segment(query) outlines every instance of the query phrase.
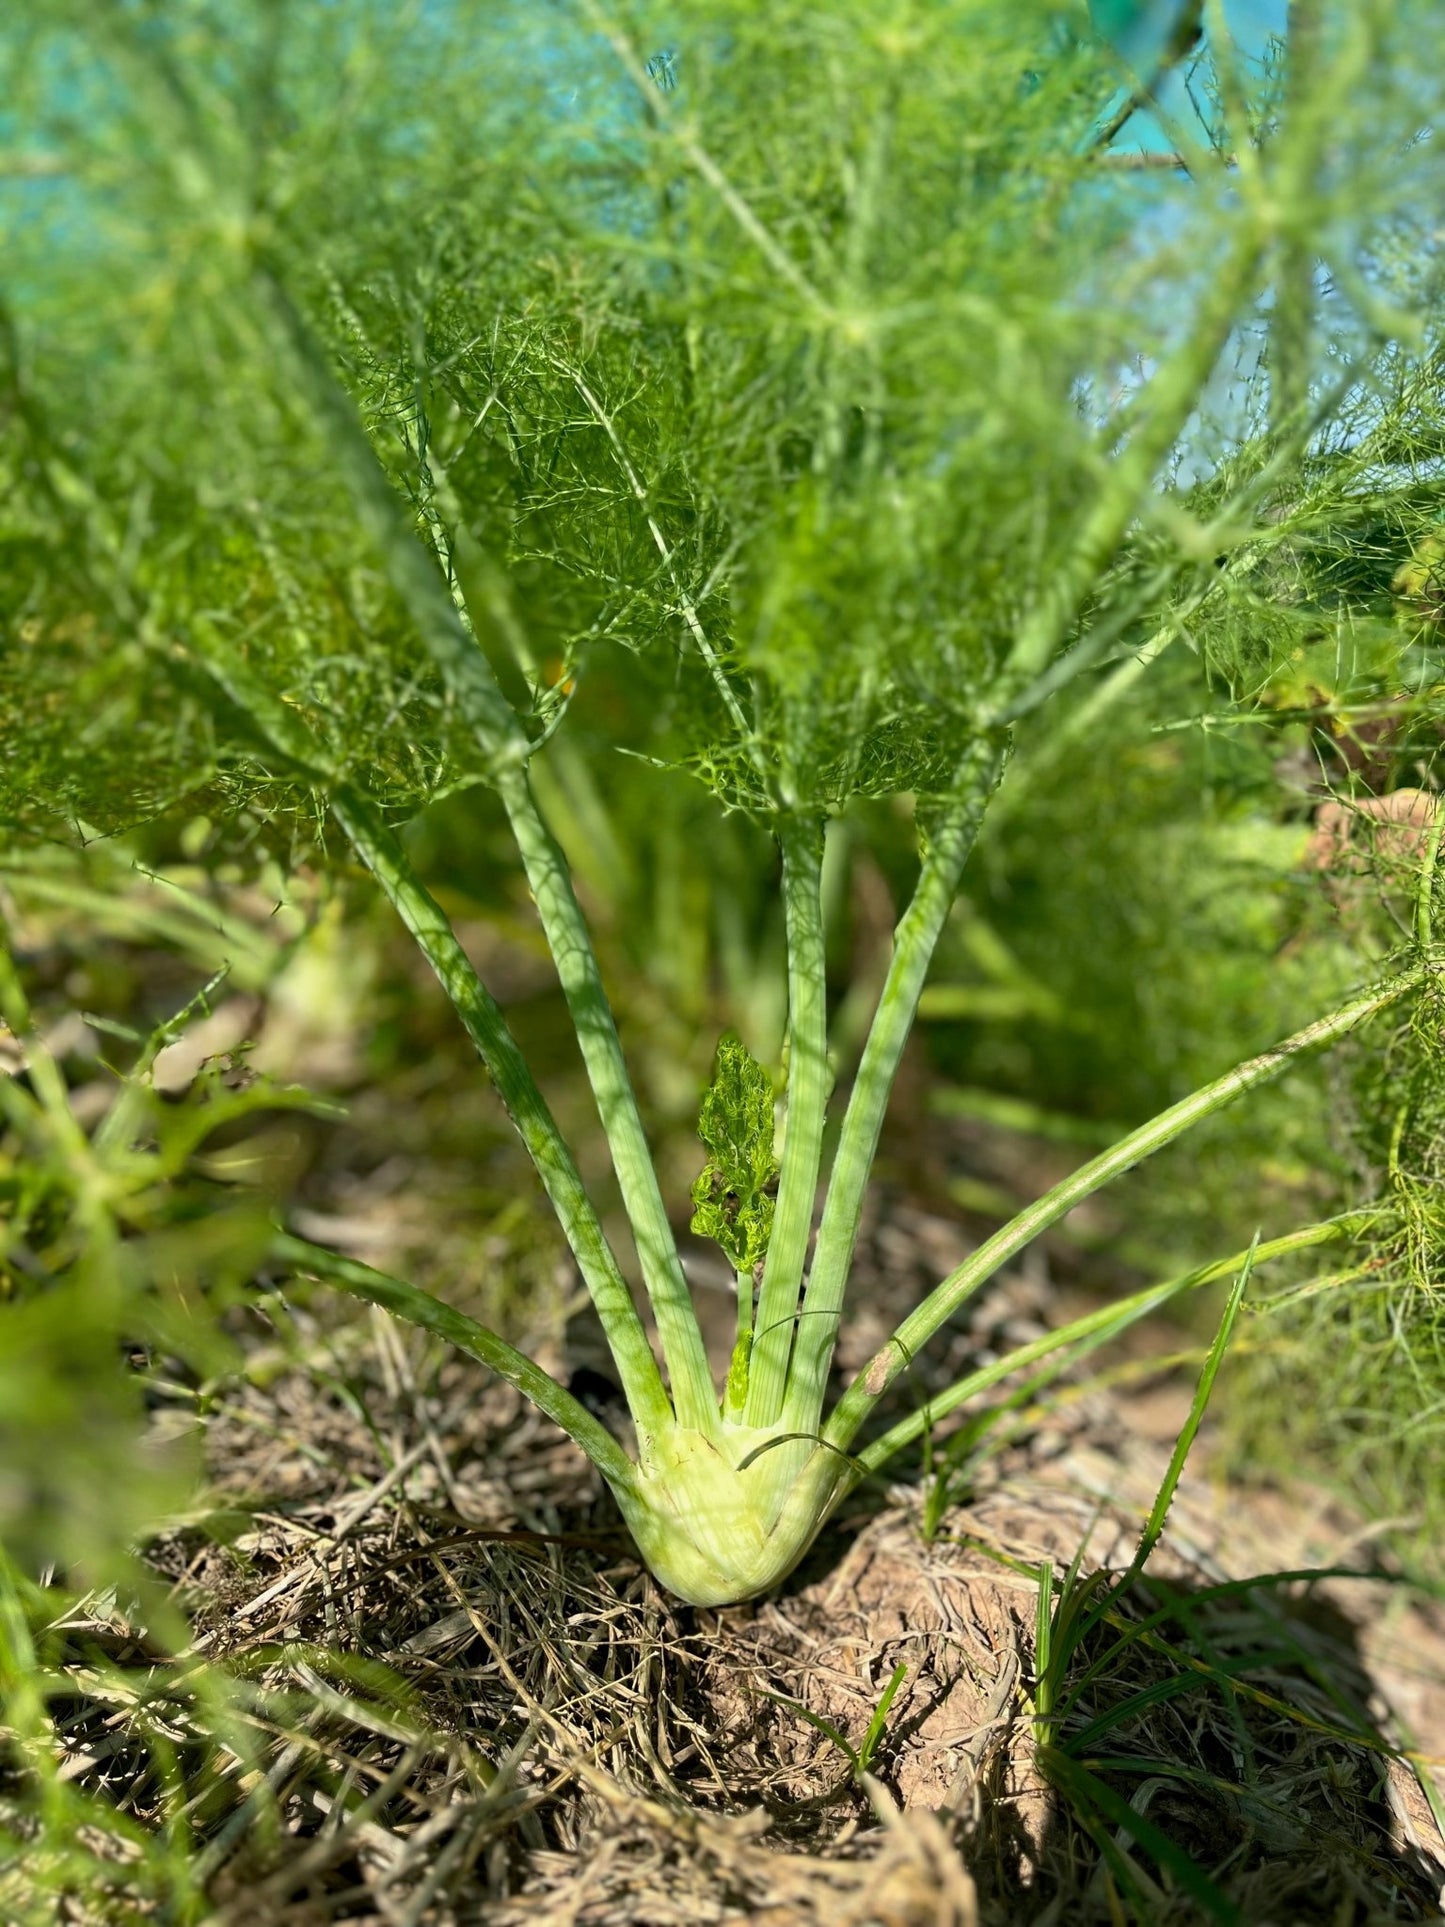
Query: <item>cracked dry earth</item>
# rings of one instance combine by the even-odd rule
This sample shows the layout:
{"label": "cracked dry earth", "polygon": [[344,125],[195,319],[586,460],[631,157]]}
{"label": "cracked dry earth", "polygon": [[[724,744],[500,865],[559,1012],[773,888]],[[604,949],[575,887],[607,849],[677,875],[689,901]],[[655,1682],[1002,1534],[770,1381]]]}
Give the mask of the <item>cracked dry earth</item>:
{"label": "cracked dry earth", "polygon": [[[1159,1859],[1135,1847],[1132,1898],[1109,1865],[1128,1828],[1089,1829],[1042,1771],[1029,1718],[1038,1565],[1125,1568],[1189,1397],[1166,1375],[1119,1399],[1086,1388],[984,1464],[925,1544],[917,1484],[874,1493],[833,1526],[778,1597],[716,1613],[675,1608],[641,1571],[581,1456],[505,1388],[374,1315],[344,1322],[321,1294],[290,1306],[285,1346],[256,1326],[253,1369],[212,1421],[209,1450],[230,1523],[223,1536],[175,1533],[154,1558],[193,1616],[198,1653],[228,1663],[251,1755],[218,1744],[199,1697],[172,1696],[170,1732],[210,1791],[200,1835],[215,1919],[229,1927],[321,1927],[332,1920],[421,1927],[753,1922],[754,1927],[968,1927],[972,1923],[1207,1919]],[[1207,1432],[1177,1497],[1164,1541],[1117,1625],[1172,1607],[1150,1640],[1130,1643],[1085,1691],[1078,1715],[1108,1727],[1096,1761],[1116,1796],[1182,1847],[1243,1921],[1357,1923],[1437,1918],[1445,1853],[1414,1755],[1445,1753],[1445,1614],[1382,1576],[1208,1592],[1223,1579],[1362,1561],[1358,1526],[1312,1490],[1239,1493],[1210,1479]],[[78,1673],[65,1738],[75,1776],[105,1784],[143,1825],[156,1822],[155,1782],[113,1681],[150,1664],[115,1608],[98,1603],[73,1636],[108,1652],[112,1683]],[[1042,1278],[1006,1278],[952,1341],[958,1356],[1035,1329],[1049,1297]],[[866,1785],[827,1728],[858,1746],[887,1680],[906,1666]]]}

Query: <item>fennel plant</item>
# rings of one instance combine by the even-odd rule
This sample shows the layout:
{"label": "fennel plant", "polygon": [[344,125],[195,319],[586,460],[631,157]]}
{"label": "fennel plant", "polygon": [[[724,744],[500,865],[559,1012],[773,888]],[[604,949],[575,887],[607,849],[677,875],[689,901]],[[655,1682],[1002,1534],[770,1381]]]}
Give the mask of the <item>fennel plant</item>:
{"label": "fennel plant", "polygon": [[[657,67],[662,23],[586,0],[575,13],[511,18],[477,6],[394,20],[385,9],[61,8],[7,47],[11,98],[27,100],[67,186],[48,206],[11,197],[12,288],[4,364],[11,601],[6,682],[27,754],[3,790],[13,824],[121,826],[191,798],[343,846],[385,893],[454,1005],[528,1151],[600,1318],[637,1433],[633,1454],[537,1364],[436,1298],[278,1229],[271,1256],[441,1334],[516,1384],[594,1460],[656,1577],[698,1605],[752,1597],[785,1579],[848,1490],[937,1422],[1023,1365],[1101,1340],[1243,1257],[1134,1294],[963,1380],[873,1436],[873,1413],[922,1348],[1032,1237],[1192,1125],[1434,981],[1432,864],[1408,955],[1377,982],[1164,1110],[1030,1205],[936,1286],[829,1408],[830,1374],[870,1173],[930,962],[1016,742],[1076,730],[1173,648],[1246,703],[1298,639],[1284,587],[1299,557],[1385,495],[1417,532],[1436,510],[1399,472],[1423,368],[1437,364],[1420,78],[1406,69],[1410,12],[1364,4],[1331,24],[1287,100],[1212,21],[1208,123],[1175,129],[1179,177],[1156,190],[1110,171],[1091,131],[1119,78],[1110,52],[1038,10],[959,0],[940,5],[687,9],[687,46]],[[688,771],[776,846],[788,959],[784,1096],[739,1039],[724,1040],[700,1127],[709,1155],[691,1203],[737,1273],[737,1339],[723,1386],[711,1374],[643,1117],[576,889],[534,782],[605,654],[624,658],[652,727],[621,747]],[[619,1253],[505,1018],[412,861],[398,826],[435,798],[482,785],[498,799],[557,971],[632,1237]],[[901,798],[917,823],[918,871],[850,1090],[833,1091],[821,885],[828,827],[857,799]],[[1260,1242],[1249,1264],[1353,1235],[1358,1215]],[[1292,271],[1315,248],[1332,288]],[[1349,404],[1357,428],[1320,461]]]}

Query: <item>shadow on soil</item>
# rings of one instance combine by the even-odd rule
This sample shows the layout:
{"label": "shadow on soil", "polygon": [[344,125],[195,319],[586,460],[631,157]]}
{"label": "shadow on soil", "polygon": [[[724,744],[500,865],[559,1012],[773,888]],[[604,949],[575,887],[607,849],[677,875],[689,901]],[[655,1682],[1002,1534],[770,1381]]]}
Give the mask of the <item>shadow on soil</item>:
{"label": "shadow on soil", "polygon": [[[908,1556],[877,1510],[862,1530],[875,1552],[859,1566],[858,1518],[829,1530],[776,1608],[814,1643],[840,1606],[837,1576],[845,1573],[864,1614],[927,1620],[922,1594],[930,1594],[944,1623],[972,1617],[976,1645],[951,1676],[936,1647],[925,1658],[883,1623],[875,1678],[885,1679],[896,1658],[913,1658],[915,1692],[898,1697],[874,1771],[900,1805],[923,1802],[948,1821],[976,1885],[982,1922],[1140,1922],[1330,1923],[1330,1927],[1440,1918],[1445,1868],[1430,1805],[1362,1658],[1357,1625],[1318,1581],[1269,1577],[1222,1583],[1147,1572],[1111,1598],[1059,1681],[1049,1744],[1037,1745],[1029,1712],[1035,1690],[1033,1612],[1038,1589],[1018,1586],[1019,1574],[974,1558],[919,1560],[911,1599]],[[979,1649],[992,1647],[1005,1671],[1002,1631],[1012,1621],[1018,1687],[1006,1712],[990,1702]],[[926,1783],[919,1764],[945,1735],[965,1757],[965,1770],[946,1787]],[[963,1717],[940,1722],[940,1708],[961,1694]],[[1377,1598],[1388,1582],[1373,1574],[1358,1590]]]}

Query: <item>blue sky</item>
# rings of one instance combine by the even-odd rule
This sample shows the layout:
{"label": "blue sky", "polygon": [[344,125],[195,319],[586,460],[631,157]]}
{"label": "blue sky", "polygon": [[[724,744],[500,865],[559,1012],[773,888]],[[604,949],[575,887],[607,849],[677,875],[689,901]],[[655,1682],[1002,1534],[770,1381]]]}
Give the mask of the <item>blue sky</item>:
{"label": "blue sky", "polygon": [[[1225,0],[1223,13],[1241,56],[1255,67],[1261,62],[1271,41],[1284,38],[1288,0]],[[1139,47],[1138,64],[1147,70],[1150,47],[1163,44],[1180,9],[1180,0],[1143,0],[1130,45]],[[1172,145],[1154,115],[1144,112],[1134,114],[1112,145],[1120,151],[1165,151]],[[1160,101],[1168,115],[1177,117],[1183,125],[1198,127],[1200,123],[1188,97],[1187,62],[1169,74],[1160,89]],[[1102,118],[1106,119],[1127,96],[1122,87]],[[1106,6],[1095,7],[1101,17],[1111,10]]]}

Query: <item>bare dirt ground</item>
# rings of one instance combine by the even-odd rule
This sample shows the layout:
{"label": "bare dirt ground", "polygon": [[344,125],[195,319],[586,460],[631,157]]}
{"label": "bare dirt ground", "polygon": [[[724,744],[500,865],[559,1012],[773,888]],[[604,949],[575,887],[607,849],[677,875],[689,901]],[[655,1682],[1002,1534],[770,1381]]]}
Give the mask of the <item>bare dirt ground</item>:
{"label": "bare dirt ground", "polygon": [[[753,1922],[756,1927],[965,1927],[968,1923],[1208,1919],[1149,1852],[1132,1850],[1140,1891],[1128,1901],[1093,1836],[1041,1768],[1031,1717],[1038,1565],[1124,1568],[1164,1469],[1190,1388],[1164,1373],[1118,1392],[1084,1387],[979,1469],[925,1544],[919,1482],[861,1493],[780,1596],[716,1613],[675,1608],[640,1569],[592,1472],[568,1443],[476,1366],[422,1347],[378,1315],[343,1322],[323,1295],[250,1322],[251,1370],[210,1422],[210,1450],[221,1515],[156,1547],[155,1564],[194,1618],[197,1654],[228,1662],[248,1746],[206,1751],[197,1700],[172,1692],[167,1729],[202,1787],[195,1817],[217,1921],[228,1927],[318,1927],[333,1920],[419,1927]],[[1102,1723],[1096,1763],[1120,1799],[1186,1849],[1244,1921],[1358,1923],[1438,1917],[1445,1857],[1417,1757],[1445,1754],[1445,1613],[1381,1576],[1296,1581],[1219,1594],[1219,1581],[1307,1567],[1369,1568],[1369,1533],[1315,1489],[1239,1491],[1213,1479],[1205,1434],[1147,1577],[1101,1637],[1153,1612],[1164,1616],[1085,1690],[1076,1719]],[[108,1653],[107,1677],[78,1668],[65,1771],[111,1790],[141,1822],[155,1818],[157,1782],[120,1684],[146,1668],[122,1615],[104,1601],[71,1628],[77,1644]],[[1006,1278],[952,1342],[957,1357],[1036,1330],[1051,1293],[1037,1272]],[[901,1205],[873,1232],[869,1261],[902,1290],[960,1230]],[[857,1747],[897,1666],[907,1666],[868,1779],[860,1784],[830,1725]]]}

